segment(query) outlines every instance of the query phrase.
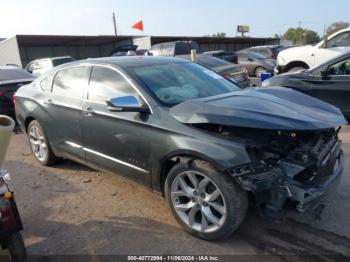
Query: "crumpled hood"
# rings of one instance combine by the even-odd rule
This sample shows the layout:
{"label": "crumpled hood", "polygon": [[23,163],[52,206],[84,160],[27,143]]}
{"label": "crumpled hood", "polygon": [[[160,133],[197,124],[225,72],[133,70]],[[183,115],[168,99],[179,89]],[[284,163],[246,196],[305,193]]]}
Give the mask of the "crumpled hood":
{"label": "crumpled hood", "polygon": [[179,121],[186,124],[194,124],[207,123],[232,126],[267,129],[290,130],[311,130],[331,128],[347,124],[347,122],[338,108],[319,100],[288,88],[280,87],[275,87],[271,88],[249,88],[241,91],[237,91],[222,95],[186,101],[177,105],[170,109],[170,114]]}

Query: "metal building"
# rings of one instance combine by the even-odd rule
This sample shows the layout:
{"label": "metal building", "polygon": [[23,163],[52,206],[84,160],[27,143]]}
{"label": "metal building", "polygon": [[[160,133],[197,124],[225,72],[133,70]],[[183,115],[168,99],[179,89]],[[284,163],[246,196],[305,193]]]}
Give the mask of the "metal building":
{"label": "metal building", "polygon": [[201,51],[220,50],[234,51],[253,46],[259,45],[276,44],[280,44],[280,39],[274,38],[253,38],[231,37],[218,38],[214,37],[192,37],[170,36],[147,36],[143,37],[137,36],[80,36],[56,35],[16,35],[16,36],[0,41],[0,65],[15,64],[24,67],[31,61],[35,59],[49,57],[65,56],[69,55],[77,59],[81,59],[108,56],[111,51],[116,47],[121,45],[130,44],[138,45],[140,49],[149,49],[152,45],[157,43],[181,40],[187,41],[192,40],[198,42]]}

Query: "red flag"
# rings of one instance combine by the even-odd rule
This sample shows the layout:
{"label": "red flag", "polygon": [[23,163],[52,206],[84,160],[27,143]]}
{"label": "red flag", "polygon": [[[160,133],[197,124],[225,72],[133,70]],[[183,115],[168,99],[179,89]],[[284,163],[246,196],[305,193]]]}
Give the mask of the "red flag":
{"label": "red flag", "polygon": [[132,28],[142,31],[143,31],[143,21],[142,20],[138,22],[132,26]]}

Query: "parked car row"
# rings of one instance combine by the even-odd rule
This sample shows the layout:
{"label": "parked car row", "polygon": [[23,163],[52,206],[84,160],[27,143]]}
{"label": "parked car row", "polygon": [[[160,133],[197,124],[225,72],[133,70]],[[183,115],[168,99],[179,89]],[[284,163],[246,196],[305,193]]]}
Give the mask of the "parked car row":
{"label": "parked car row", "polygon": [[176,57],[188,60],[191,60],[191,50],[196,50],[198,54],[195,62],[212,70],[233,81],[243,88],[247,88],[250,84],[249,77],[246,69],[244,66],[231,63],[237,61],[237,55],[229,52],[221,52],[223,51],[205,53],[201,54],[197,43],[192,41],[177,41],[165,43],[157,44],[153,46],[150,51],[153,56]]}
{"label": "parked car row", "polygon": [[274,59],[268,58],[258,53],[246,51],[241,51],[237,52],[239,64],[243,65],[247,69],[250,76],[254,76],[260,78],[262,73],[264,72],[268,72],[272,74],[276,65],[276,63]]}
{"label": "parked car row", "polygon": [[341,30],[324,39],[315,45],[311,45],[289,48],[280,52],[277,58],[276,74],[294,71],[298,71],[311,68],[320,64],[341,54],[345,52],[350,52],[350,28],[346,28],[348,29]]}

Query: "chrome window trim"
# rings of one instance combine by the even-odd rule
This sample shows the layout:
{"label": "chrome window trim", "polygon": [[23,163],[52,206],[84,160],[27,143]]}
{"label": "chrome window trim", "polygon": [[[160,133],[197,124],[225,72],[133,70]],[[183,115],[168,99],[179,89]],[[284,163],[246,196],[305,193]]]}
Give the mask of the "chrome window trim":
{"label": "chrome window trim", "polygon": [[124,165],[139,171],[147,174],[150,172],[146,170],[118,159],[114,158],[104,154],[82,146],[75,143],[74,142],[66,141],[65,143],[71,146],[93,154],[110,160],[117,163]]}
{"label": "chrome window trim", "polygon": [[[118,73],[125,79],[144,101],[150,110],[150,114],[153,114],[153,110],[150,104],[144,96],[132,81],[129,77],[127,77],[124,73],[117,69],[112,66],[108,65],[89,63],[80,63],[82,64],[68,66],[63,68],[58,69],[57,71],[53,72],[53,79],[51,85],[51,94],[58,95],[69,98],[71,98],[71,96],[69,96],[61,94],[54,94],[53,89],[54,81],[58,73],[63,70],[78,67],[85,67],[83,66],[90,67],[96,66],[108,68]],[[89,102],[98,104],[102,105],[106,105],[104,103],[100,103],[95,101],[89,100],[84,97],[84,93],[83,91],[82,97],[77,99],[81,99],[84,102]],[[34,81],[37,82],[37,80],[40,87],[40,81],[47,77],[48,77],[48,75]],[[91,72],[90,73],[87,88],[89,88],[89,87]],[[44,93],[45,91],[40,88]]]}

